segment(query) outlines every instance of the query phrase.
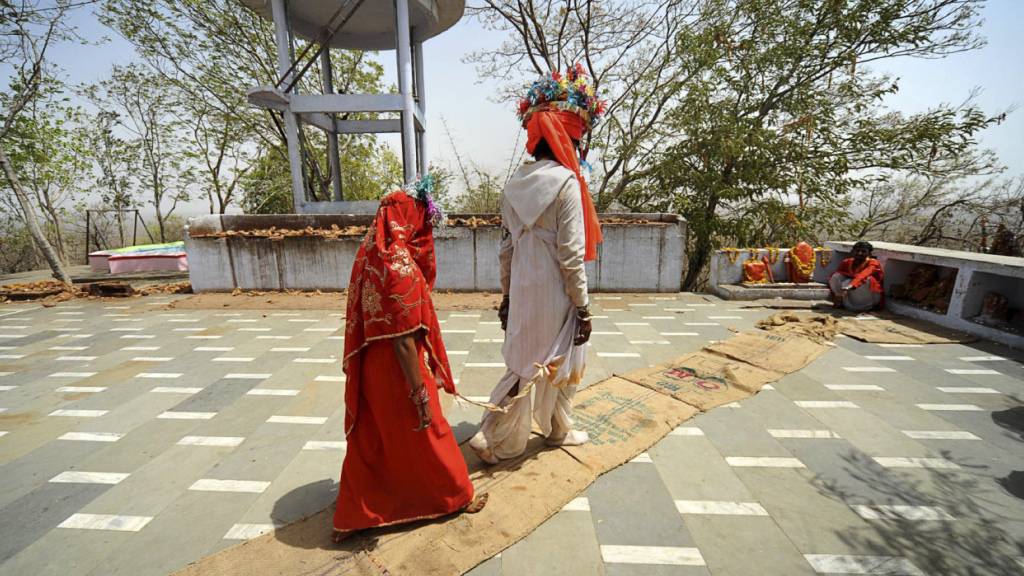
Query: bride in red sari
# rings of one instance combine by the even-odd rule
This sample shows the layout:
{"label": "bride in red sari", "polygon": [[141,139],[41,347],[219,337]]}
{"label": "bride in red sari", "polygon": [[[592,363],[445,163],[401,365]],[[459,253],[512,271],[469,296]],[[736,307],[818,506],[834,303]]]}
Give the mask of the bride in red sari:
{"label": "bride in red sari", "polygon": [[431,297],[436,272],[432,220],[442,217],[429,198],[427,186],[417,183],[418,199],[398,190],[382,199],[377,215],[356,256],[349,285],[344,358],[347,451],[344,459],[334,522],[334,540],[338,542],[358,530],[444,516],[458,511],[477,512],[486,502],[486,493],[475,500],[465,461],[439,404],[438,387],[453,395],[455,388]]}

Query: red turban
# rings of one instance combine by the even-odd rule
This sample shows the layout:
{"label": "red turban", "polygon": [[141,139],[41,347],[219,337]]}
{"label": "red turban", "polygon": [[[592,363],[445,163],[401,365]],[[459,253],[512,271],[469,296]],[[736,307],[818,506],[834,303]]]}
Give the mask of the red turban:
{"label": "red turban", "polygon": [[541,139],[545,140],[559,163],[576,175],[580,187],[583,212],[586,250],[584,260],[592,261],[597,259],[597,245],[602,242],[602,235],[596,210],[590,196],[587,184],[580,172],[579,158],[573,140],[580,141],[587,130],[586,122],[577,114],[563,110],[550,109],[532,113],[526,123],[528,138],[526,145],[527,151],[532,154]]}

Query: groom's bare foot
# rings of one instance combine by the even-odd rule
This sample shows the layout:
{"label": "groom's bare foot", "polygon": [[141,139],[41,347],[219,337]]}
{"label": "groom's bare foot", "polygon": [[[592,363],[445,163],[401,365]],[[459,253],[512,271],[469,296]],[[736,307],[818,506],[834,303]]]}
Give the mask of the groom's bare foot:
{"label": "groom's bare foot", "polygon": [[489,497],[489,493],[477,494],[473,499],[463,510],[464,513],[475,514],[483,510],[488,501]]}
{"label": "groom's bare foot", "polygon": [[469,442],[469,446],[480,459],[486,463],[492,465],[498,464],[500,461],[486,445],[486,441],[482,439],[478,440],[478,436],[474,436]]}
{"label": "groom's bare foot", "polygon": [[579,430],[572,430],[561,438],[549,437],[545,440],[545,444],[549,446],[576,446],[584,444],[589,441],[589,436],[587,432]]}

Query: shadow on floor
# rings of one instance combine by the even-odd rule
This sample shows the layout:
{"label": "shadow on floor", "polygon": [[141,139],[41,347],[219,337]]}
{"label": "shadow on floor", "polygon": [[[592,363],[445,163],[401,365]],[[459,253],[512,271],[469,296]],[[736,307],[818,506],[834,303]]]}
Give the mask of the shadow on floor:
{"label": "shadow on floor", "polygon": [[[961,463],[962,470],[915,470],[906,474],[883,468],[861,452],[852,452],[842,457],[846,462],[846,472],[854,479],[878,494],[870,503],[831,482],[816,481],[819,491],[830,498],[850,504],[893,505],[927,505],[940,507],[955,520],[925,520],[896,517],[866,521],[869,531],[864,530],[863,525],[839,532],[838,537],[857,554],[906,557],[926,574],[963,575],[1019,576],[1022,568],[1013,557],[1024,554],[1024,540],[1007,531],[1007,525],[1021,524],[1020,507],[1008,508],[1006,499],[988,477],[973,474],[984,473]],[[1017,488],[1020,488],[1021,472],[1012,472]],[[952,459],[946,452],[943,458]]]}

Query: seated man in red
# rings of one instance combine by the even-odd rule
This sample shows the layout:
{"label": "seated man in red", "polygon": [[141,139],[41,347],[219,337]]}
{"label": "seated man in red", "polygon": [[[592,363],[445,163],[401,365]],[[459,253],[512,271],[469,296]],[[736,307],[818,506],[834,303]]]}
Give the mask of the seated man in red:
{"label": "seated man in red", "polygon": [[871,256],[873,248],[871,244],[865,241],[859,241],[852,247],[852,257],[843,260],[836,271],[831,276],[828,283],[832,299],[835,306],[858,312],[879,308],[884,305],[883,282],[883,270],[879,261]]}

